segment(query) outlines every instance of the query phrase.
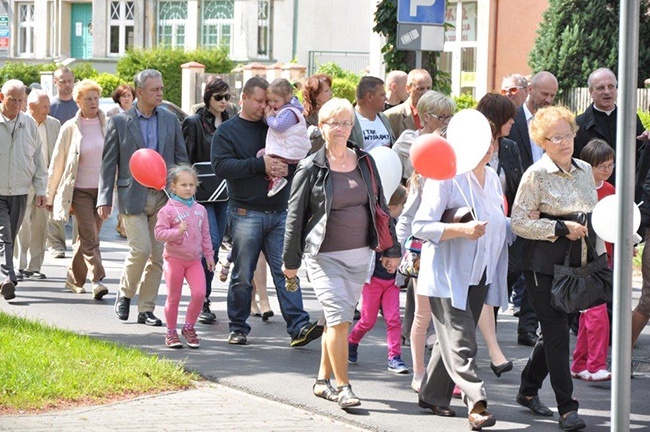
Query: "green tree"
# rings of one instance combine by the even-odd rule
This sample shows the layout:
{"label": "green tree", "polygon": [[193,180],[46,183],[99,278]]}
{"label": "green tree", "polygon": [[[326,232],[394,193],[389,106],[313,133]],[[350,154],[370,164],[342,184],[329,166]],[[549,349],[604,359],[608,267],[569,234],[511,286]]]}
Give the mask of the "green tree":
{"label": "green tree", "polygon": [[[544,12],[542,21],[538,30],[538,37],[529,56],[529,65],[534,72],[546,70],[554,74],[558,80],[561,94],[567,90],[576,87],[586,87],[588,74],[600,67],[607,67],[617,73],[618,61],[619,13],[620,0],[549,0],[549,8]],[[650,4],[649,0],[641,0],[640,38],[639,45],[639,85],[643,88],[643,80],[649,76],[650,70],[650,19],[647,14]]]}
{"label": "green tree", "polygon": [[[386,43],[381,50],[383,54],[387,70],[401,70],[407,72],[415,68],[415,51],[405,51],[397,49],[397,0],[380,0],[377,5],[375,16],[375,25],[373,31],[385,37]],[[436,52],[422,51],[422,67],[430,73],[433,83],[433,89],[437,90],[448,95],[451,91],[451,79],[449,74],[438,69],[438,60],[440,53]],[[445,23],[445,28],[449,25]]]}

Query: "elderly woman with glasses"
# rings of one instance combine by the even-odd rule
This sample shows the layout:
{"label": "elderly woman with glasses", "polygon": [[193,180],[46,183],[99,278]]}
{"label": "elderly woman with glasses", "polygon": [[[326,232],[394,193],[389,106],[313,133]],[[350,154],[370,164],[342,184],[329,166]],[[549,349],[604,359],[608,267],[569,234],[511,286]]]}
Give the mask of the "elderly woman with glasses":
{"label": "elderly woman with glasses", "polygon": [[[204,190],[206,197],[197,196],[197,200],[206,208],[207,212],[213,249],[215,253],[214,260],[218,262],[218,253],[226,228],[228,202],[226,192],[218,193],[218,189],[225,186],[225,181],[214,176],[210,163],[210,157],[212,138],[217,128],[230,117],[227,111],[229,101],[231,96],[229,86],[225,81],[217,77],[207,83],[203,96],[204,106],[198,109],[196,113],[186,118],[182,124],[182,132],[185,139],[189,162],[197,167],[200,173],[207,170],[208,177],[203,177],[204,185],[211,186],[215,190]],[[207,268],[206,258],[202,259],[206,280],[206,296],[199,319],[200,322],[210,324],[216,322],[216,317],[210,309],[210,303],[211,286],[214,273]]]}
{"label": "elderly woman with glasses", "polygon": [[[386,213],[388,212],[376,166],[371,156],[348,141],[354,122],[354,110],[347,100],[335,98],[324,104],[319,111],[319,127],[323,132],[325,143],[321,149],[300,162],[293,179],[287,217],[283,256],[285,277],[294,280],[304,255],[308,275],[316,295],[323,308],[326,322],[322,340],[322,352],[318,376],[313,388],[314,395],[337,403],[344,409],[360,405],[360,400],[352,391],[348,376],[348,331],[365,281],[368,275],[373,250],[378,244],[375,212],[377,200]],[[401,252],[391,223],[394,244],[383,253],[382,265],[393,274],[399,264]],[[338,388],[333,387],[330,380],[333,373]]]}
{"label": "elderly woman with glasses", "polygon": [[[585,428],[585,421],[577,415],[579,403],[573,397],[573,386],[569,363],[569,338],[567,314],[552,307],[550,301],[555,264],[562,264],[571,244],[570,266],[577,267],[584,265],[589,258],[586,252],[586,241],[596,236],[586,222],[597,202],[597,194],[591,167],[588,163],[572,157],[577,126],[574,115],[564,107],[548,107],[538,110],[530,126],[531,139],[545,151],[541,159],[535,163],[525,172],[515,199],[511,217],[513,232],[529,241],[523,253],[523,265],[526,288],[540,323],[542,332],[522,373],[520,386],[516,401],[537,415],[551,417],[553,412],[539,400],[538,393],[546,376],[550,374],[560,416],[559,423],[563,430],[577,430]],[[533,210],[541,212],[539,219],[530,217]]]}

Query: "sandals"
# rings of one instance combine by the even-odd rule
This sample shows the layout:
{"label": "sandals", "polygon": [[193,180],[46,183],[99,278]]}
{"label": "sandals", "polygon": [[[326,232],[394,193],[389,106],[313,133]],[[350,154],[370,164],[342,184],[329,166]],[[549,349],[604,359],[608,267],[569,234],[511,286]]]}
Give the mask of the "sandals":
{"label": "sandals", "polygon": [[352,391],[351,384],[340,386],[338,388],[338,403],[341,408],[345,409],[361,405],[361,401]]}
{"label": "sandals", "polygon": [[470,413],[468,417],[470,427],[472,431],[479,431],[483,428],[493,426],[496,424],[496,418],[486,410],[475,413]]}
{"label": "sandals", "polygon": [[325,399],[329,401],[337,401],[339,395],[337,391],[331,384],[330,379],[317,379],[313,386],[313,393],[318,397]]}

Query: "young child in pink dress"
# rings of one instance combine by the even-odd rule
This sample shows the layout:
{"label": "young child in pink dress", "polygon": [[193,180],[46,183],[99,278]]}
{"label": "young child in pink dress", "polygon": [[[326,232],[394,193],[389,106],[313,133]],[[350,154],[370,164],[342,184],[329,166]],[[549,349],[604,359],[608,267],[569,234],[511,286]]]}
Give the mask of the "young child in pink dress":
{"label": "young child in pink dress", "polygon": [[[571,367],[571,373],[574,378],[589,381],[606,381],[611,380],[611,373],[606,369],[607,355],[610,333],[610,324],[606,304],[601,304],[580,313],[578,334]],[[615,152],[603,139],[593,139],[585,146],[581,152],[580,158],[592,166],[598,196],[598,200],[615,193],[615,187],[606,181],[612,174],[614,168]],[[605,243],[611,267],[612,247],[611,243]]]}
{"label": "young child in pink dress", "polygon": [[[303,112],[303,107],[293,93],[293,87],[288,80],[280,78],[273,81],[270,85],[267,93],[268,103],[265,114],[266,121],[269,127],[267,134],[265,150],[259,152],[258,156],[264,154],[280,158],[290,164],[296,164],[307,155],[311,148],[311,144],[307,131],[307,127]],[[289,182],[283,177],[271,177],[268,194],[269,198],[278,193]]]}
{"label": "young child in pink dress", "polygon": [[201,344],[194,327],[202,308],[206,290],[206,280],[200,257],[205,256],[209,270],[213,272],[215,264],[206,209],[194,200],[198,180],[196,172],[190,165],[179,165],[170,170],[170,178],[171,198],[159,212],[154,232],[156,240],[165,243],[163,256],[164,260],[163,270],[167,289],[167,298],[164,311],[167,328],[165,343],[169,348],[183,348],[176,328],[184,278],[189,283],[191,298],[186,312],[185,323],[181,332],[189,348],[198,348]]}

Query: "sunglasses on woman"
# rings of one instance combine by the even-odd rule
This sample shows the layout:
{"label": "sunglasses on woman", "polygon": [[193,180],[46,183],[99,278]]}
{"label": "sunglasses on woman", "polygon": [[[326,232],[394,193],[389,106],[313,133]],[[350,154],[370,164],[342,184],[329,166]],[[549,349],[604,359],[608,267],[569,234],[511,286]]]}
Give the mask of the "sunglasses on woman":
{"label": "sunglasses on woman", "polygon": [[224,94],[213,94],[212,96],[214,100],[218,102],[224,99],[227,101],[229,101],[231,97],[232,96],[228,93]]}

